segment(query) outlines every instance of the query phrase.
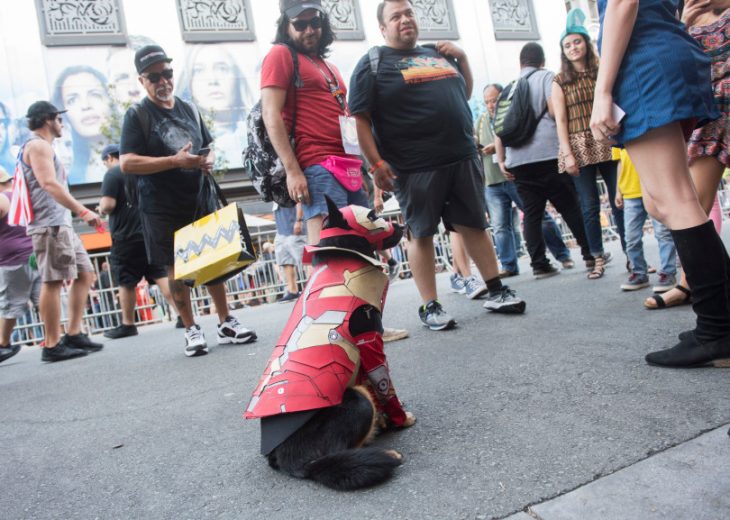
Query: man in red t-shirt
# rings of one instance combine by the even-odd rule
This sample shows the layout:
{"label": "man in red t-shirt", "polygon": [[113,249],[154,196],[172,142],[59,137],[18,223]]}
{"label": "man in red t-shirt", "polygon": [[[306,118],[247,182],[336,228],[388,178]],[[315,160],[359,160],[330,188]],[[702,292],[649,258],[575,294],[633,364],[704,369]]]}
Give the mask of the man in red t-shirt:
{"label": "man in red t-shirt", "polygon": [[[359,156],[346,154],[342,136],[347,133],[347,124],[354,124],[346,104],[346,86],[337,68],[324,59],[334,38],[329,19],[319,0],[280,0],[281,15],[277,23],[276,43],[264,59],[261,77],[261,96],[263,119],[272,144],[286,171],[288,191],[292,199],[303,204],[303,217],[307,224],[307,235],[309,244],[318,244],[324,215],[328,213],[324,195],[332,199],[339,208],[353,203],[367,208],[368,200],[362,185],[357,167],[359,183],[349,184],[348,173],[353,175],[354,167],[348,160],[357,160]],[[291,53],[287,45],[297,52],[300,83],[298,87],[293,86],[294,65]],[[289,137],[294,113],[296,113],[295,126],[295,148],[290,145]],[[335,176],[335,172],[342,178],[342,183]]]}

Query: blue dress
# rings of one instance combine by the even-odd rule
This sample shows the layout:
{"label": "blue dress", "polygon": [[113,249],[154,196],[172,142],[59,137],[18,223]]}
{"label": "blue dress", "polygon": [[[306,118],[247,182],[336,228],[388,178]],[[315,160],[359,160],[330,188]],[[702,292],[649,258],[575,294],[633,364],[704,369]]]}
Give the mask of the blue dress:
{"label": "blue dress", "polygon": [[[626,112],[621,131],[615,138],[620,145],[642,136],[650,130],[661,127],[673,122],[683,122],[687,136],[691,130],[719,117],[713,97],[711,78],[710,61],[698,43],[686,32],[685,27],[676,17],[678,0],[640,0],[636,22],[613,89],[614,102]],[[598,0],[601,25],[601,33],[598,44],[600,49],[606,3],[612,0]]]}

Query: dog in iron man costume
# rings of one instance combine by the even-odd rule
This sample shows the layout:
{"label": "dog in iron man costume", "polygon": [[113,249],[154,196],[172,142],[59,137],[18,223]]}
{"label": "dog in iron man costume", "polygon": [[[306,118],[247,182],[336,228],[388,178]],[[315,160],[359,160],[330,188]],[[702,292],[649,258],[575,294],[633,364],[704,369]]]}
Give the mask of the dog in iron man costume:
{"label": "dog in iron man costume", "polygon": [[350,206],[339,209],[327,198],[329,214],[324,221],[319,244],[305,247],[303,261],[314,266],[309,282],[297,302],[247,408],[244,418],[261,418],[261,452],[268,457],[269,466],[296,477],[313,479],[333,489],[350,490],[372,486],[387,480],[402,462],[402,456],[397,451],[363,446],[372,440],[379,428],[404,428],[415,424],[415,417],[404,409],[393,387],[383,347],[381,317],[389,282],[381,263],[374,258],[374,251],[393,247],[401,240],[402,230],[364,207]]}

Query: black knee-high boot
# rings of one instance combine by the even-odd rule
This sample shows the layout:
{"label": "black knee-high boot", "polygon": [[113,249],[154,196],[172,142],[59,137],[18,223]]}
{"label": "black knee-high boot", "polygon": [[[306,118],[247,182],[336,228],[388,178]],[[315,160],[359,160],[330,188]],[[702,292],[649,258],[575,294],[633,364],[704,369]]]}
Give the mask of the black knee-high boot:
{"label": "black knee-high boot", "polygon": [[702,225],[687,229],[671,232],[689,284],[692,289],[692,305],[697,318],[695,333],[687,335],[673,348],[651,353],[646,356],[646,361],[651,364],[672,367],[686,367],[713,364],[719,366],[730,366],[730,302],[727,291],[728,279],[727,252],[711,221]]}

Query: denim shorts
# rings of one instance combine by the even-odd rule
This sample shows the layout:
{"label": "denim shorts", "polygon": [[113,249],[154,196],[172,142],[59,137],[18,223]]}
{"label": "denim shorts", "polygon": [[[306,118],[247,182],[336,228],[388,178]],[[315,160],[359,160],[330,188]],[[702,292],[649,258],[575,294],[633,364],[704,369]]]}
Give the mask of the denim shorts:
{"label": "denim shorts", "polygon": [[357,192],[351,192],[343,187],[330,171],[319,165],[313,165],[306,168],[304,172],[307,181],[311,204],[303,204],[303,218],[306,220],[319,216],[328,214],[327,205],[325,199],[325,194],[340,208],[352,204],[365,207],[369,207],[367,195],[362,187]]}

